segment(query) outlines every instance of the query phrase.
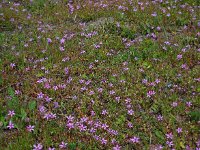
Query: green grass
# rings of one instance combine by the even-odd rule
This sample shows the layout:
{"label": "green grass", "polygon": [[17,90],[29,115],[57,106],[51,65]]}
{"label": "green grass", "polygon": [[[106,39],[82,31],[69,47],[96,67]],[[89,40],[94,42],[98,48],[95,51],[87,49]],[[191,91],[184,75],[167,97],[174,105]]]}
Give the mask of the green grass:
{"label": "green grass", "polygon": [[[1,2],[0,41],[0,150],[32,150],[35,144],[41,143],[44,149],[51,147],[62,150],[61,142],[67,143],[67,147],[62,149],[78,150],[93,150],[104,149],[109,150],[118,145],[124,150],[141,149],[155,149],[162,145],[166,150],[174,148],[179,150],[189,148],[194,149],[198,147],[199,135],[200,130],[199,125],[200,118],[199,83],[199,38],[200,34],[199,23],[199,0],[190,0],[154,2],[143,0],[139,3],[135,1],[121,0],[123,1],[104,0],[100,3],[92,1],[76,1],[70,6],[64,1],[37,0],[39,1],[19,1],[20,5],[10,1]],[[69,115],[74,117],[74,128],[67,127]],[[8,127],[10,121],[14,122],[14,128],[10,129]],[[134,137],[139,137],[139,142],[129,141]],[[34,131],[27,131],[29,125],[34,126]],[[15,116],[9,116],[9,110],[14,110]],[[167,138],[169,133],[173,133],[173,139]],[[56,118],[48,118],[50,114],[55,114]],[[167,143],[173,141],[173,146],[169,147]],[[182,128],[182,132],[178,133],[177,128]],[[39,98],[42,92],[44,98]],[[103,139],[108,141],[103,145]],[[156,93],[149,96],[152,91]],[[49,37],[52,42],[47,42]],[[88,130],[81,129],[85,126]],[[156,12],[157,16],[152,16]],[[63,44],[61,39],[65,39]]]}

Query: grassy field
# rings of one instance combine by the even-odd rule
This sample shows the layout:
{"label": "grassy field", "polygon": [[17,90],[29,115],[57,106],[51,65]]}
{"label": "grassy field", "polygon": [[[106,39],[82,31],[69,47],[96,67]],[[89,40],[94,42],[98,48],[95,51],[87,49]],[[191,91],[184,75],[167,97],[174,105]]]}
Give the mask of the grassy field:
{"label": "grassy field", "polygon": [[0,5],[0,116],[0,150],[60,150],[64,149],[71,150],[182,150],[200,150],[200,37],[200,0],[194,0],[78,0],[70,3],[66,0],[9,0],[1,0]]}

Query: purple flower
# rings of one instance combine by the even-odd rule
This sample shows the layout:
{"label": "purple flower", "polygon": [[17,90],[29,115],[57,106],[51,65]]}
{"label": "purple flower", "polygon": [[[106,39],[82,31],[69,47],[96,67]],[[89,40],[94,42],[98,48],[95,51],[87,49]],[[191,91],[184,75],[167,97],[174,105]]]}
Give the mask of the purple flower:
{"label": "purple flower", "polygon": [[56,118],[56,114],[50,113],[46,113],[43,118],[48,120],[51,119],[55,119]]}
{"label": "purple flower", "polygon": [[91,111],[91,115],[94,116],[95,116],[96,113],[93,111]]}
{"label": "purple flower", "polygon": [[103,138],[102,137],[101,142],[102,144],[106,145],[107,144],[107,140]]}
{"label": "purple flower", "polygon": [[43,146],[41,143],[38,143],[36,146],[36,144],[32,146],[34,147],[33,150],[42,150]]}
{"label": "purple flower", "polygon": [[161,31],[161,27],[158,26],[156,29],[158,30],[156,31]]}
{"label": "purple flower", "polygon": [[131,128],[133,127],[133,124],[130,122],[128,122],[128,127]]}
{"label": "purple flower", "polygon": [[66,127],[70,130],[74,128],[75,128],[74,123],[70,122],[69,121],[66,125]]}
{"label": "purple flower", "polygon": [[113,150],[120,150],[122,148],[118,145],[117,144],[114,148],[113,146]]}
{"label": "purple flower", "polygon": [[162,145],[158,145],[155,150],[162,150],[163,148],[163,146]]}
{"label": "purple flower", "polygon": [[120,98],[120,97],[115,97],[115,99],[119,104]]}
{"label": "purple flower", "polygon": [[45,98],[46,102],[50,102],[52,99],[53,98],[49,98],[48,96]]}
{"label": "purple flower", "polygon": [[166,144],[170,147],[172,147],[174,145],[173,142],[174,141],[167,141]]}
{"label": "purple flower", "polygon": [[163,116],[162,115],[158,115],[157,117],[158,121],[162,121],[163,120]]}
{"label": "purple flower", "polygon": [[186,150],[192,150],[189,145],[186,145]]}
{"label": "purple flower", "polygon": [[70,115],[66,117],[68,121],[69,122],[73,122],[74,121],[74,117]]}
{"label": "purple flower", "polygon": [[42,99],[44,96],[44,95],[41,91],[37,96],[38,99]]}
{"label": "purple flower", "polygon": [[182,132],[182,128],[177,128],[176,132],[177,130],[177,133],[181,133]]}
{"label": "purple flower", "polygon": [[182,59],[182,55],[180,54],[178,55],[177,56],[178,61],[179,60]]}
{"label": "purple flower", "polygon": [[173,134],[171,132],[168,134],[166,134],[167,139],[172,139],[173,138]]}
{"label": "purple flower", "polygon": [[65,50],[64,47],[61,46],[59,47],[60,51],[64,51]]}
{"label": "purple flower", "polygon": [[100,138],[100,136],[95,135],[92,137],[96,140],[99,140]]}
{"label": "purple flower", "polygon": [[157,13],[155,12],[152,14],[150,14],[154,17],[158,16],[157,15]]}
{"label": "purple flower", "polygon": [[96,93],[94,91],[91,91],[90,90],[89,95],[92,95]]}
{"label": "purple flower", "polygon": [[95,133],[96,132],[96,128],[92,128],[88,131],[91,133]]}
{"label": "purple flower", "polygon": [[116,91],[112,90],[108,93],[111,95],[115,94],[115,92]]}
{"label": "purple flower", "polygon": [[169,12],[166,16],[168,17],[171,16]]}
{"label": "purple flower", "polygon": [[104,115],[108,114],[107,110],[102,110],[102,115]]}
{"label": "purple flower", "polygon": [[59,106],[58,102],[54,102],[54,108],[58,108]]}
{"label": "purple flower", "polygon": [[64,69],[66,76],[69,72],[69,68],[67,67],[66,67]]}
{"label": "purple flower", "polygon": [[173,107],[177,107],[178,105],[178,103],[177,102],[173,102],[172,105]]}
{"label": "purple flower", "polygon": [[81,79],[80,78],[79,83],[81,83],[81,84],[85,82],[85,80]]}
{"label": "purple flower", "polygon": [[147,93],[147,97],[151,97],[151,96],[156,94],[156,92],[154,91],[148,91]]}
{"label": "purple flower", "polygon": [[193,106],[191,105],[193,104],[189,101],[190,102],[186,102],[186,105],[189,107]]}
{"label": "purple flower", "polygon": [[157,84],[160,83],[160,79],[156,79],[155,81]]}
{"label": "purple flower", "polygon": [[131,141],[129,142],[135,143],[139,143],[140,138],[135,136],[129,140]]}
{"label": "purple flower", "polygon": [[147,79],[143,79],[142,82],[143,84],[147,84],[148,83]]}
{"label": "purple flower", "polygon": [[47,38],[47,42],[50,43],[53,41],[49,38]]}
{"label": "purple flower", "polygon": [[42,113],[46,112],[46,108],[43,106],[39,106],[39,111]]}
{"label": "purple flower", "polygon": [[64,44],[65,43],[65,39],[63,37],[60,41],[61,44]]}
{"label": "purple flower", "polygon": [[131,115],[135,114],[134,113],[134,112],[131,108],[129,111],[128,109],[128,114]]}
{"label": "purple flower", "polygon": [[85,126],[82,124],[81,123],[78,127],[81,132],[84,131],[88,130],[87,129],[87,126]]}
{"label": "purple flower", "polygon": [[30,125],[25,128],[30,132],[34,131],[34,128],[35,126]]}
{"label": "purple flower", "polygon": [[107,124],[102,124],[102,127],[105,131],[109,126]]}
{"label": "purple flower", "polygon": [[67,145],[68,144],[62,141],[60,145],[59,146],[61,149],[66,148]]}
{"label": "purple flower", "polygon": [[94,44],[94,47],[97,49],[101,48],[100,47],[100,45],[98,44]]}
{"label": "purple flower", "polygon": [[13,117],[15,114],[14,110],[9,110],[8,112],[8,116]]}
{"label": "purple flower", "polygon": [[53,88],[55,91],[58,90],[58,86],[56,85],[54,86],[53,87]]}
{"label": "purple flower", "polygon": [[188,68],[187,64],[182,64],[181,67],[183,69],[188,69]]}
{"label": "purple flower", "polygon": [[18,95],[21,93],[19,90],[15,90],[15,94]]}
{"label": "purple flower", "polygon": [[49,120],[51,117],[50,113],[46,113],[43,118]]}
{"label": "purple flower", "polygon": [[200,20],[198,23],[198,27],[200,27]]}
{"label": "purple flower", "polygon": [[200,138],[196,143],[199,148],[200,145]]}
{"label": "purple flower", "polygon": [[103,88],[99,88],[97,89],[100,94],[103,90]]}
{"label": "purple flower", "polygon": [[9,121],[9,123],[7,127],[7,128],[12,129],[14,128],[14,123],[13,125],[12,121]]}
{"label": "purple flower", "polygon": [[16,66],[16,64],[15,63],[11,63],[10,66],[12,68]]}

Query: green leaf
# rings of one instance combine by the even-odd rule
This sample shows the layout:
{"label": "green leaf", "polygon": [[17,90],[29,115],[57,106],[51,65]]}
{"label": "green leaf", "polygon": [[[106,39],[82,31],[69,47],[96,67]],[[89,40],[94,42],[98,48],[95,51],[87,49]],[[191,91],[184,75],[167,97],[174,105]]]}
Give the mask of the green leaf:
{"label": "green leaf", "polygon": [[13,98],[15,95],[15,93],[12,87],[9,87],[8,90],[8,94]]}
{"label": "green leaf", "polygon": [[116,122],[116,124],[122,125],[125,121],[127,119],[122,115],[120,116],[119,117]]}
{"label": "green leaf", "polygon": [[197,92],[200,92],[200,87],[198,87],[197,90]]}
{"label": "green leaf", "polygon": [[193,111],[189,113],[190,119],[193,121],[200,121],[200,111]]}
{"label": "green leaf", "polygon": [[19,106],[19,101],[17,97],[13,96],[11,100],[8,100],[7,104],[9,109],[13,109],[17,111],[17,109],[18,111],[20,107]]}
{"label": "green leaf", "polygon": [[75,150],[76,148],[76,143],[69,143],[68,145],[70,149],[71,150]]}
{"label": "green leaf", "polygon": [[22,108],[21,109],[21,117],[23,121],[25,119],[27,115],[26,111]]}
{"label": "green leaf", "polygon": [[0,85],[4,84],[3,83],[3,79],[1,75],[0,76]]}
{"label": "green leaf", "polygon": [[45,74],[41,72],[36,75],[38,77],[43,77],[44,75]]}
{"label": "green leaf", "polygon": [[29,101],[28,107],[30,110],[34,110],[36,107],[36,101],[31,101],[30,103]]}
{"label": "green leaf", "polygon": [[185,149],[185,146],[183,142],[182,141],[179,143],[181,148]]}
{"label": "green leaf", "polygon": [[156,130],[155,133],[155,134],[159,139],[164,140],[164,137],[161,131]]}

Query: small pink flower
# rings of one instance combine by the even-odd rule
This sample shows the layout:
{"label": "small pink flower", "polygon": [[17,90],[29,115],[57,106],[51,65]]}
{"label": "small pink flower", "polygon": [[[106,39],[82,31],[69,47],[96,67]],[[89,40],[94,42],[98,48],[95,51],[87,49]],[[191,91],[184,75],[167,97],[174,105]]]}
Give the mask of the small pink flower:
{"label": "small pink flower", "polygon": [[34,147],[33,150],[42,150],[43,146],[41,143],[38,143],[36,146],[36,144],[32,146]]}
{"label": "small pink flower", "polygon": [[131,108],[129,111],[128,109],[128,114],[131,115],[135,114],[134,113],[134,112]]}
{"label": "small pink flower", "polygon": [[108,93],[111,95],[115,94],[115,92],[116,91],[112,90]]}
{"label": "small pink flower", "polygon": [[60,51],[64,51],[65,50],[64,47],[59,47]]}
{"label": "small pink flower", "polygon": [[13,125],[12,121],[9,121],[9,123],[7,127],[7,128],[12,129],[14,128],[14,123]]}
{"label": "small pink flower", "polygon": [[13,117],[15,114],[14,110],[9,110],[8,112],[8,116]]}
{"label": "small pink flower", "polygon": [[178,103],[177,102],[173,102],[172,105],[173,107],[177,107],[178,105]]}
{"label": "small pink flower", "polygon": [[151,97],[151,96],[156,94],[156,92],[154,91],[148,91],[147,96],[147,97]]}
{"label": "small pink flower", "polygon": [[129,142],[135,143],[139,143],[140,141],[139,142],[140,138],[135,136],[129,140],[131,141]]}
{"label": "small pink flower", "polygon": [[103,138],[102,137],[101,142],[102,144],[106,145],[107,144],[107,140]]}
{"label": "small pink flower", "polygon": [[117,145],[114,147],[113,146],[113,150],[120,150],[121,148],[121,146]]}
{"label": "small pink flower", "polygon": [[68,144],[62,141],[60,145],[59,146],[61,149],[66,148],[67,145]]}
{"label": "small pink flower", "polygon": [[190,102],[186,102],[187,107],[191,107],[192,106],[192,102],[188,101]]}
{"label": "small pink flower", "polygon": [[177,128],[176,132],[177,130],[177,133],[181,133],[182,132],[182,128]]}
{"label": "small pink flower", "polygon": [[130,122],[128,122],[128,127],[131,128],[133,127],[133,124]]}
{"label": "small pink flower", "polygon": [[179,60],[182,59],[182,55],[180,54],[178,55],[177,56],[178,61]]}
{"label": "small pink flower", "polygon": [[170,147],[172,147],[174,145],[173,142],[174,141],[167,141],[166,144]]}
{"label": "small pink flower", "polygon": [[60,41],[61,44],[64,44],[65,43],[65,39],[63,37]]}
{"label": "small pink flower", "polygon": [[44,96],[44,95],[41,91],[37,96],[38,99],[42,99]]}
{"label": "small pink flower", "polygon": [[166,134],[167,139],[173,139],[173,135],[170,131],[170,133]]}
{"label": "small pink flower", "polygon": [[35,126],[30,125],[25,128],[30,132],[34,131],[34,128]]}
{"label": "small pink flower", "polygon": [[158,121],[162,121],[163,120],[163,116],[162,115],[158,115],[157,117]]}
{"label": "small pink flower", "polygon": [[50,43],[53,41],[49,38],[47,38],[47,42]]}
{"label": "small pink flower", "polygon": [[158,16],[157,15],[157,13],[155,12],[152,14],[150,14],[154,17]]}
{"label": "small pink flower", "polygon": [[10,66],[12,68],[13,68],[17,65],[15,63],[11,63]]}
{"label": "small pink flower", "polygon": [[102,115],[104,115],[108,114],[107,110],[102,110]]}

